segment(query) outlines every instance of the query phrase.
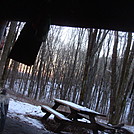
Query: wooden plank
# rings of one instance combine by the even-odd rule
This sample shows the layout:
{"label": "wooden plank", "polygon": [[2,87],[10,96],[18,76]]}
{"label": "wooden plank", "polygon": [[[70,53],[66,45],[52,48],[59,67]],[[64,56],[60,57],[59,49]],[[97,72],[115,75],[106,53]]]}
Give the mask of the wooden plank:
{"label": "wooden plank", "polygon": [[102,123],[96,122],[96,123],[99,127],[99,129],[103,131],[106,130],[114,130],[112,131],[116,130],[112,127]]}
{"label": "wooden plank", "polygon": [[94,115],[106,117],[106,115],[100,113],[85,107],[79,105],[72,102],[67,101],[65,100],[55,99],[54,98],[55,102],[61,103],[59,104],[68,106],[73,109],[81,113],[86,114],[94,114]]}
{"label": "wooden plank", "polygon": [[[132,0],[126,1],[122,1],[121,6],[117,6],[120,4],[120,1],[111,1],[110,0],[111,4],[109,4],[109,1],[105,1],[103,0],[99,1],[87,0],[82,1],[82,0],[77,1],[77,0],[48,0],[35,0],[29,3],[25,0],[1,0],[0,7],[0,18],[4,20],[15,21],[23,21],[23,22],[27,21],[31,21],[38,16],[41,16],[44,20],[47,15],[49,15],[52,17],[51,22],[54,25],[68,26],[90,28],[110,29],[114,30],[129,31],[134,31],[134,13],[133,15],[134,10],[133,5],[134,5],[134,1]],[[97,14],[91,14],[94,10]],[[52,4],[49,5],[48,1]]]}
{"label": "wooden plank", "polygon": [[[42,120],[45,120],[52,114],[47,112],[44,116],[43,116]],[[54,103],[56,104],[51,108],[55,110],[58,108],[59,104],[58,103]],[[41,108],[42,111],[45,112],[47,111],[43,111],[45,110],[42,108]]]}
{"label": "wooden plank", "polygon": [[42,107],[41,105],[42,109],[43,109],[47,112],[48,112],[56,116],[58,119],[68,121],[72,121],[66,117],[62,114],[53,109],[48,106],[43,105]]}

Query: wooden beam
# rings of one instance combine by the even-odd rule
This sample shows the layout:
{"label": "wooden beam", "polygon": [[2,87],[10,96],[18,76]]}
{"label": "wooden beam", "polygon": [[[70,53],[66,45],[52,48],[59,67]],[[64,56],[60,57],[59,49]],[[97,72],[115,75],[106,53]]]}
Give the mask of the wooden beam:
{"label": "wooden beam", "polygon": [[32,1],[30,4],[28,1],[24,0],[2,0],[0,4],[0,13],[1,11],[0,18],[3,19],[13,20],[26,21],[30,21],[41,15],[45,17],[48,13],[51,17],[51,24],[58,25],[66,26],[96,28],[100,28],[116,30],[127,31],[134,31],[134,13],[133,15],[134,10],[133,5],[134,5],[134,1],[129,1],[131,0],[118,2],[118,1],[107,1],[107,2],[103,0],[99,1],[95,0],[66,0],[67,1],[59,0],[38,0]]}

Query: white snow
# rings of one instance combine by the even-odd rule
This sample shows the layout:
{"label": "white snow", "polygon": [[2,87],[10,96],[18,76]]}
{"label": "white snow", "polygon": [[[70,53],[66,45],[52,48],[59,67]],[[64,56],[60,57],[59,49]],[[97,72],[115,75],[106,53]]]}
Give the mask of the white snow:
{"label": "white snow", "polygon": [[21,102],[16,100],[10,99],[9,104],[8,114],[7,115],[8,117],[17,118],[24,122],[26,122],[33,125],[34,126],[38,127],[39,128],[44,129],[44,128],[43,124],[39,121],[35,119],[33,119],[29,117],[27,117],[27,115],[31,115],[43,117],[44,115],[45,114],[41,111],[41,107],[40,106],[36,106],[23,102]]}
{"label": "white snow", "polygon": [[[16,118],[20,119],[20,121],[29,123],[30,124],[37,127],[37,128],[44,129],[45,129],[43,125],[39,120],[28,117],[27,115],[31,115],[43,117],[44,116],[44,112],[41,111],[41,107],[39,106],[37,106],[23,102],[12,99],[10,99],[9,103],[9,107],[7,116],[12,118]],[[126,126],[128,125],[124,126],[124,128],[125,128],[132,132],[133,134],[134,132],[134,126]],[[87,120],[83,119],[81,121],[87,122]],[[50,118],[52,118],[55,116],[51,115]]]}
{"label": "white snow", "polygon": [[72,107],[74,109],[79,110],[77,111],[82,111],[92,113],[99,115],[101,115],[101,114],[95,111],[85,107],[79,105],[65,100],[56,99],[54,100],[62,104]]}
{"label": "white snow", "polygon": [[134,126],[130,126],[126,125],[122,127],[130,131],[134,134]]}
{"label": "white snow", "polygon": [[46,110],[50,112],[51,113],[52,113],[60,119],[65,119],[63,120],[71,121],[71,120],[67,118],[62,114],[61,114],[55,110],[52,109],[48,106],[43,105],[42,107]]}

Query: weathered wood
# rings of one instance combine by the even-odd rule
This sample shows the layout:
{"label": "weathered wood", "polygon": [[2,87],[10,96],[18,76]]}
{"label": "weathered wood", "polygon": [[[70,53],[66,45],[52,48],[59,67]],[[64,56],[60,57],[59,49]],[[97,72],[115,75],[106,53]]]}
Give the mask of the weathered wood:
{"label": "weathered wood", "polygon": [[[115,129],[111,127],[104,124],[103,124],[96,122],[95,117],[98,116],[104,116],[104,117],[107,115],[104,115],[98,112],[94,111],[82,106],[76,104],[65,100],[55,99],[55,104],[52,108],[43,105],[41,109],[42,109],[43,112],[46,112],[46,115],[42,118],[46,120],[51,114],[54,114],[56,118],[55,121],[60,123],[59,124],[58,128],[54,131],[56,132],[60,132],[63,128],[69,124],[76,126],[78,125],[85,128],[91,129],[93,132],[93,134],[98,134],[98,130],[102,131],[109,130],[114,133]],[[70,112],[66,112],[55,110],[61,105],[68,106],[70,108]],[[89,119],[90,123],[84,122],[79,121],[78,119],[82,119],[83,118]]]}
{"label": "weathered wood", "polygon": [[71,109],[71,113],[67,116],[68,118],[74,120],[72,121],[77,121],[78,117],[78,115],[77,111],[71,108],[70,111]]}
{"label": "weathered wood", "polygon": [[[42,120],[45,120],[52,114],[48,112],[43,116]],[[55,105],[51,108],[55,110],[58,108],[59,104],[60,103],[55,103]],[[41,107],[41,109],[44,113],[45,111],[44,112],[44,108]]]}
{"label": "weathered wood", "polygon": [[[97,126],[98,130],[102,131],[109,130],[113,132],[116,130],[112,126],[108,126],[107,124],[100,123],[96,121]],[[60,111],[60,110],[56,110],[64,115],[70,119],[72,118],[72,116],[71,113],[72,111],[71,112]],[[86,119],[89,120],[89,117],[83,114],[80,113],[77,113],[76,117],[77,117],[77,119],[82,119],[82,118],[85,118]],[[89,125],[89,123],[86,123],[87,124],[87,126],[84,127],[88,128],[88,129],[92,129],[92,126],[94,127],[96,127],[96,125]],[[85,123],[83,123],[83,127],[85,125]],[[78,121],[79,123],[80,121]],[[81,125],[81,122],[80,125]],[[78,124],[78,123],[77,123]],[[89,126],[88,125],[89,125]]]}
{"label": "weathered wood", "polygon": [[103,116],[103,117],[107,116],[100,113],[87,108],[71,102],[65,100],[55,99],[55,103],[61,104],[62,105],[69,106],[71,111],[70,115],[68,115],[68,118],[74,120],[72,121],[77,121],[78,117],[78,113],[80,113],[84,114],[89,115],[89,119],[91,122],[91,123],[94,127],[91,128],[93,132],[93,134],[98,134],[98,130],[97,125],[95,120],[95,116]]}
{"label": "weathered wood", "polygon": [[[102,28],[108,29],[129,31],[134,31],[134,23],[133,25],[134,20],[134,16],[133,11],[134,13],[134,7],[133,9],[134,1],[132,1],[134,0],[121,2],[121,6],[117,6],[120,5],[120,1],[111,1],[110,5],[108,1],[100,0],[102,1],[84,0],[85,1],[79,0],[81,1],[73,0],[65,0],[67,1],[59,0],[36,0],[29,3],[25,0],[2,0],[0,6],[0,18],[3,19],[21,21],[31,21],[37,18],[39,17],[37,16],[42,16],[44,19],[46,15],[50,14],[51,18],[52,16],[51,23],[55,25],[80,27],[97,28],[103,29]],[[97,13],[93,13],[94,10]]]}
{"label": "weathered wood", "polygon": [[41,108],[43,112],[46,112],[45,116],[43,116],[42,120],[46,119],[45,120],[52,114],[55,116],[55,121],[59,123],[59,125],[54,131],[54,132],[59,133],[67,124],[67,123],[71,122],[69,123],[73,122],[68,118],[66,117],[62,114],[55,110],[53,109],[55,109],[59,106],[56,102],[56,105],[55,105],[51,108],[48,106],[43,105]]}
{"label": "weathered wood", "polygon": [[56,116],[59,120],[72,121],[66,117],[62,114],[53,109],[48,106],[43,105],[42,107],[43,113],[45,111]]}
{"label": "weathered wood", "polygon": [[5,123],[7,112],[8,110],[9,98],[4,95],[0,95],[0,133],[3,131]]}
{"label": "weathered wood", "polygon": [[102,123],[96,122],[97,126],[98,126],[99,130],[103,131],[106,130],[110,130],[114,131],[116,130],[112,127]]}
{"label": "weathered wood", "polygon": [[90,109],[79,105],[65,100],[55,99],[54,98],[55,102],[61,103],[59,104],[68,106],[73,109],[77,111],[78,112],[89,115],[90,113],[90,115],[101,116],[106,117],[106,115],[100,113],[92,110]]}
{"label": "weathered wood", "polygon": [[[76,126],[80,126],[85,128],[90,129],[93,131],[93,134],[98,134],[98,130],[103,131],[110,131],[111,133],[115,133],[115,129],[117,129],[117,127],[121,127],[122,125],[123,124],[116,126],[109,126],[106,124],[101,123],[97,122],[96,123],[95,117],[97,116],[101,116],[106,117],[106,115],[104,115],[98,112],[94,111],[82,106],[76,104],[65,100],[55,99],[54,98],[55,102],[55,105],[51,108],[54,109],[57,111],[56,112],[52,110],[51,110],[49,111],[49,107],[48,109],[47,107],[47,112],[50,111],[49,112],[49,114],[53,113],[54,114],[56,118],[57,119],[61,121],[57,121],[60,123],[58,127],[55,131],[56,132],[61,132],[59,131],[63,129],[68,124],[69,124]],[[57,108],[61,105],[68,106],[70,108],[70,112],[66,112],[56,110]],[[90,123],[80,121],[77,119],[81,119],[84,118],[90,121]],[[62,113],[62,116],[59,115]],[[56,116],[59,116],[58,119]],[[67,119],[67,120],[65,119],[66,117]],[[69,123],[68,121],[69,118]],[[58,115],[57,113],[58,111]]]}
{"label": "weathered wood", "polygon": [[[70,112],[63,111],[59,110],[55,110],[69,118],[68,116],[72,113]],[[77,114],[77,119],[81,119],[84,118],[88,120],[90,119],[86,116],[82,114],[78,113]]]}

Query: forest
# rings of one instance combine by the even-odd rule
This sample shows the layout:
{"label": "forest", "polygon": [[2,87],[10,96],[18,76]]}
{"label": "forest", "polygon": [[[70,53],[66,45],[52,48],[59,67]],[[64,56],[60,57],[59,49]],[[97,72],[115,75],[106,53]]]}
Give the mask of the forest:
{"label": "forest", "polygon": [[6,88],[15,92],[23,95],[49,104],[53,103],[53,98],[65,99],[90,108],[91,109],[108,115],[109,119],[109,123],[114,124],[122,123],[122,122],[130,125],[134,125],[134,38],[134,34],[130,32],[126,32],[89,28],[76,28],[56,26],[52,25],[50,28],[46,42],[43,42],[39,52],[37,56],[35,64],[31,66],[28,66],[8,58],[8,54],[9,54],[23,27],[25,23],[12,21],[13,22],[6,22],[5,25],[6,29],[0,37],[0,88]]}

